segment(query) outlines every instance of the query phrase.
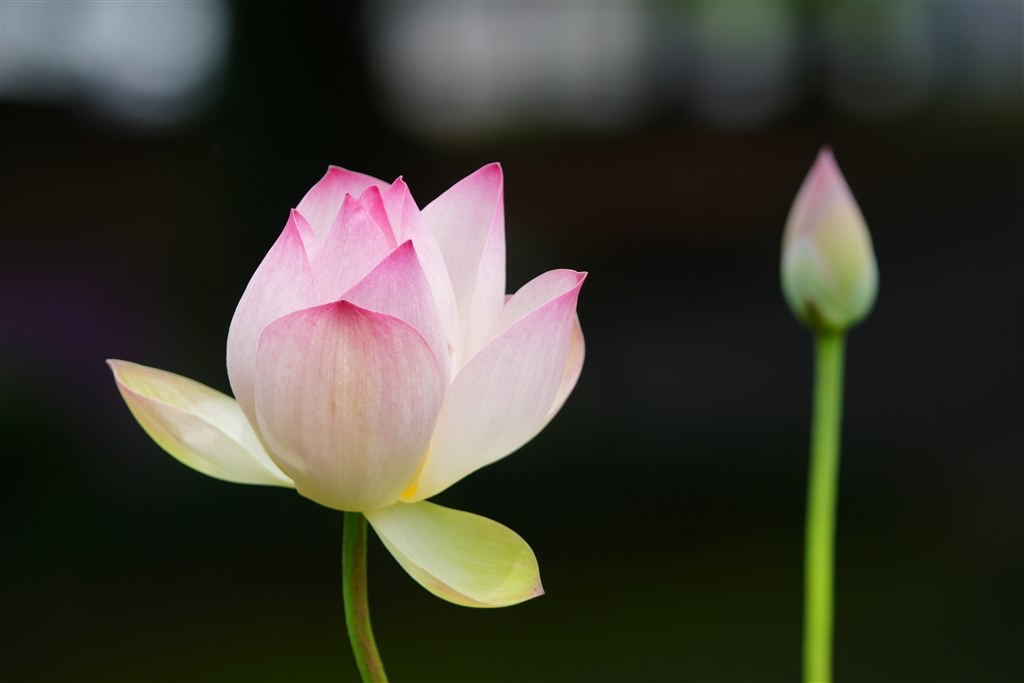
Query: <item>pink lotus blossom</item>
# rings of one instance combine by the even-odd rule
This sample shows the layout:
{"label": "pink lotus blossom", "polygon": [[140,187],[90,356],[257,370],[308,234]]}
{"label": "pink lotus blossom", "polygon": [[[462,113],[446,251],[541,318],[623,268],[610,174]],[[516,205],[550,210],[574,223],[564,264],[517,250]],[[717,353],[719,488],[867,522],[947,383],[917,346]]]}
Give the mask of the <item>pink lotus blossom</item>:
{"label": "pink lotus blossom", "polygon": [[420,211],[402,178],[391,184],[334,166],[302,199],[242,294],[227,336],[227,368],[234,399],[184,377],[124,361],[110,360],[120,392],[139,423],[161,447],[191,468],[227,481],[294,487],[302,495],[329,508],[364,513],[390,551],[415,579],[438,596],[465,605],[494,606],[515,603],[542,593],[533,552],[518,535],[496,522],[425,501],[474,471],[512,453],[536,435],[559,410],[580,377],[585,347],[575,305],[585,273],[554,269],[535,278],[509,297],[505,293],[503,174],[497,163],[474,172]]}

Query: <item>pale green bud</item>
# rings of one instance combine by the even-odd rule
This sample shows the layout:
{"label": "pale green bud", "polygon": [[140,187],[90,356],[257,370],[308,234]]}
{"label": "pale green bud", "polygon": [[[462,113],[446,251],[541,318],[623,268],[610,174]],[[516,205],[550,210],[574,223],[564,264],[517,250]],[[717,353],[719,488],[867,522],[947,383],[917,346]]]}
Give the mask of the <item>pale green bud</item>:
{"label": "pale green bud", "polygon": [[828,147],[822,149],[796,197],[787,220],[782,244],[781,275],[784,296],[797,318],[814,331],[844,331],[866,317],[874,305],[878,287],[878,271],[870,235],[860,210]]}

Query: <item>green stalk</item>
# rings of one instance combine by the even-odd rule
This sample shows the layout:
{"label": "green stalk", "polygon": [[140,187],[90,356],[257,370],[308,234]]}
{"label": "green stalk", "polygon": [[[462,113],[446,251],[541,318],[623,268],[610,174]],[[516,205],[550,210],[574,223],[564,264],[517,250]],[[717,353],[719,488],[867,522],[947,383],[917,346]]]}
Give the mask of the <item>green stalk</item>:
{"label": "green stalk", "polygon": [[815,382],[806,524],[805,555],[804,680],[808,683],[830,683],[832,678],[833,609],[834,587],[835,525],[839,464],[839,450],[842,413],[843,374],[845,333],[817,333],[816,338]]}
{"label": "green stalk", "polygon": [[343,560],[343,594],[346,624],[350,642],[356,663],[364,683],[386,683],[387,679],[372,631],[369,614],[366,557],[367,524],[363,513],[344,512]]}

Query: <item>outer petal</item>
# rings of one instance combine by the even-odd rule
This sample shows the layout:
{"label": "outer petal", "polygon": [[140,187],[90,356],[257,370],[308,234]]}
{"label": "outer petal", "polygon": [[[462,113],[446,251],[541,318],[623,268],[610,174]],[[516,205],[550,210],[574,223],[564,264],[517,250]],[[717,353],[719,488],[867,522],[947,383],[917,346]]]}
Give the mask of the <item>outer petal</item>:
{"label": "outer petal", "polygon": [[508,297],[494,325],[483,341],[487,343],[510,326],[541,306],[578,287],[587,275],[570,269],[556,269],[542,274],[525,284],[513,295]]}
{"label": "outer petal", "polygon": [[417,257],[413,242],[407,241],[394,250],[364,278],[343,296],[345,300],[372,311],[389,314],[406,322],[420,333],[433,351],[443,378],[450,378],[450,360],[443,328],[429,284]]}
{"label": "outer petal", "polygon": [[322,239],[328,231],[338,214],[346,194],[359,197],[367,187],[374,186],[384,189],[388,187],[387,183],[373,177],[334,166],[330,166],[326,174],[306,194],[297,207],[298,211],[309,221],[318,238]]}
{"label": "outer petal", "polygon": [[267,324],[283,315],[316,304],[313,277],[303,244],[301,232],[308,229],[302,216],[293,211],[283,231],[253,275],[237,306],[229,328],[227,343],[227,369],[232,390],[251,424],[256,424],[253,402],[253,386],[257,348],[262,331]]}
{"label": "outer petal", "polygon": [[552,406],[545,421],[545,424],[553,418],[561,408],[573,390],[581,374],[585,356],[585,344],[581,326],[577,317],[573,329],[568,357],[563,374],[562,381]]}
{"label": "outer petal", "polygon": [[444,391],[444,382],[432,350],[420,334],[407,323],[388,315],[368,311],[343,300],[294,313],[269,324],[262,336],[257,357],[255,402],[260,433],[278,465],[293,479],[300,494],[329,507],[352,511],[366,511],[392,504],[412,479],[423,461]]}
{"label": "outer petal", "polygon": [[390,251],[389,243],[381,227],[355,198],[347,196],[337,218],[311,261],[319,303],[327,303],[337,300],[387,256]]}
{"label": "outer petal", "polygon": [[176,459],[192,468],[209,476],[232,482],[293,487],[293,483],[268,457],[238,404],[228,396],[190,379],[165,371],[120,360],[109,360],[119,391],[136,419],[153,440]]}
{"label": "outer petal", "polygon": [[[403,500],[423,500],[443,490],[462,477],[513,452],[534,436],[545,425],[565,376],[575,323],[575,306],[585,274],[575,272],[573,285],[512,324],[497,336],[458,373],[449,388],[431,444],[430,453],[418,482],[404,493]],[[545,275],[540,278],[569,285],[561,276]],[[513,306],[515,296],[507,304]]]}
{"label": "outer petal", "polygon": [[503,193],[503,178],[500,165],[495,163],[483,168],[459,182],[426,207],[421,214],[424,224],[436,237],[448,269],[455,295],[462,331],[462,359],[468,359],[482,344],[482,339],[495,321],[502,307],[505,293],[505,259]]}
{"label": "outer petal", "polygon": [[401,504],[366,513],[367,518],[387,548],[406,571],[421,585],[436,596],[456,604],[473,607],[498,607],[516,604],[543,594],[536,558],[527,543],[516,533],[504,526],[487,518],[425,502]]}

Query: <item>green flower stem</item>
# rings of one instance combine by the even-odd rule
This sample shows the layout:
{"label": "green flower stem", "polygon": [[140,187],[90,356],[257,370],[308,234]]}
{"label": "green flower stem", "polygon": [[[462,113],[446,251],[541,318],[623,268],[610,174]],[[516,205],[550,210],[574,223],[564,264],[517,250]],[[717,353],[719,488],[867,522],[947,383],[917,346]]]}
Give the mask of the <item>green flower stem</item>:
{"label": "green flower stem", "polygon": [[839,451],[842,411],[843,374],[845,333],[817,333],[816,338],[816,360],[810,467],[808,485],[805,550],[804,679],[806,683],[829,683],[832,679],[833,603],[834,597],[835,525],[839,461]]}
{"label": "green flower stem", "polygon": [[363,683],[386,683],[387,679],[377,648],[370,623],[366,558],[367,523],[363,513],[344,512],[343,560],[343,594],[346,624],[350,642]]}

